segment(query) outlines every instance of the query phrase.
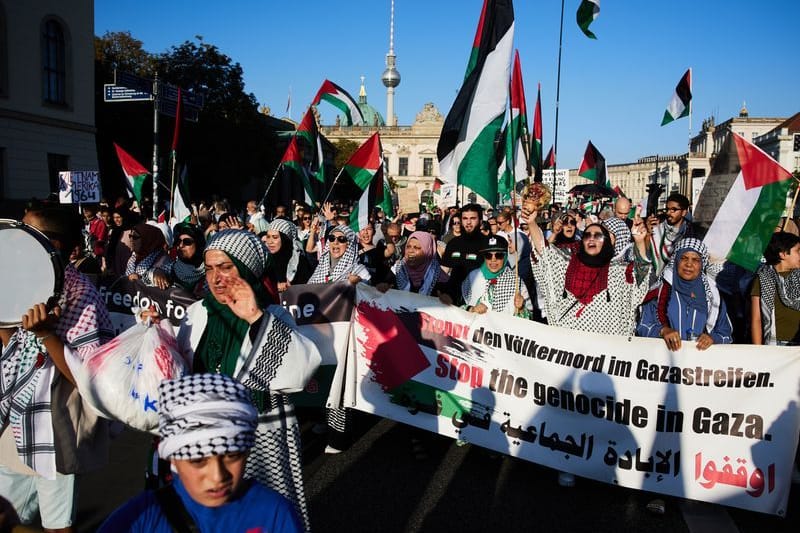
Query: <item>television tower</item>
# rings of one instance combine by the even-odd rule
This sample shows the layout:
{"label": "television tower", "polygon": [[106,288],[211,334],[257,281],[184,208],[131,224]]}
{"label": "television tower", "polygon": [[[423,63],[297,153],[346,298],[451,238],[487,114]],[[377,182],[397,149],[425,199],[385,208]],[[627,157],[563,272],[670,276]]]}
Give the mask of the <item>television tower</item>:
{"label": "television tower", "polygon": [[399,85],[401,78],[399,73],[396,68],[396,58],[393,47],[394,33],[394,0],[391,0],[390,23],[390,35],[389,50],[386,56],[386,69],[382,76],[382,82],[387,89],[387,99],[386,126],[397,126],[397,122],[394,110],[394,98],[395,88]]}

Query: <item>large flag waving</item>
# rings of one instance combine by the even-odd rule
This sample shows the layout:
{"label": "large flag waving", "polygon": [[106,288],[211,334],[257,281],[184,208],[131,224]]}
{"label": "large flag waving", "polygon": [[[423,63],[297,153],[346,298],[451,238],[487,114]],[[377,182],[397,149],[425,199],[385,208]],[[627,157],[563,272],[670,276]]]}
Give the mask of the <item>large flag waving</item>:
{"label": "large flag waving", "polygon": [[344,113],[348,125],[359,125],[364,123],[364,118],[356,102],[349,93],[342,88],[330,81],[326,79],[318,91],[313,100],[311,105],[317,105],[321,100],[325,100],[339,109]]}
{"label": "large flag waving", "polygon": [[516,50],[510,89],[510,109],[511,113],[509,121],[505,129],[505,153],[504,164],[500,169],[501,174],[498,184],[498,191],[502,198],[508,198],[514,189],[517,182],[526,181],[529,174],[528,157],[524,146],[528,133],[526,104],[519,55]]}
{"label": "large flag waving", "polygon": [[611,186],[607,179],[606,170],[606,165],[605,158],[589,140],[583,159],[579,168],[579,175],[594,182],[596,184],[602,186]]}
{"label": "large flag waving", "polygon": [[502,125],[505,111],[510,73],[510,62],[513,45],[514,15],[511,0],[484,0],[483,6],[464,82],[445,120],[437,149],[441,175],[446,181],[466,186],[492,204],[496,201],[497,189],[497,162],[494,144]]}
{"label": "large flag waving", "polygon": [[369,215],[375,207],[381,205],[385,199],[385,182],[383,168],[383,159],[379,134],[376,132],[359,147],[345,164],[342,170],[343,177],[350,180],[361,192],[358,202],[354,205],[350,215],[349,225],[356,232],[367,226],[369,222]]}
{"label": "large flag waving", "polygon": [[679,82],[663,116],[661,126],[683,117],[689,116],[691,108],[691,68],[688,69]]}
{"label": "large flag waving", "polygon": [[580,28],[587,37],[594,39],[596,39],[595,34],[589,30],[590,24],[599,16],[600,8],[600,0],[582,0],[576,15],[577,22]]}
{"label": "large flag waving", "polygon": [[142,200],[142,190],[145,179],[151,173],[117,144],[113,143],[124,174],[126,177],[126,186],[129,196],[133,196],[140,205]]}
{"label": "large flag waving", "polygon": [[694,222],[699,231],[707,229],[704,240],[713,259],[726,259],[753,272],[759,267],[762,254],[786,206],[787,195],[792,181],[792,174],[759,148],[737,134],[730,131],[728,140],[716,160],[694,211]]}
{"label": "large flag waving", "polygon": [[322,147],[322,141],[317,128],[316,120],[311,107],[309,107],[297,129],[297,136],[304,140],[308,149],[310,150],[312,155],[311,160],[310,171],[315,177],[319,181],[324,184],[325,182],[324,167],[324,159]]}
{"label": "large flag waving", "polygon": [[297,136],[293,136],[290,141],[280,163],[281,167],[287,172],[290,178],[293,176],[299,177],[303,185],[304,193],[304,200],[308,205],[313,206],[316,200],[310,181],[308,174],[304,165],[302,156],[298,146]]}

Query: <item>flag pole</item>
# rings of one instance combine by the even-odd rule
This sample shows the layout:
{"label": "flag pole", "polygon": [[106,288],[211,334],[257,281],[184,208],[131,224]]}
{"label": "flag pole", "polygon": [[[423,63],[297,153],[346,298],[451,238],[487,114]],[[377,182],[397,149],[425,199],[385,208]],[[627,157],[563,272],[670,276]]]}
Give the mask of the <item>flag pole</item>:
{"label": "flag pole", "polygon": [[562,58],[563,29],[564,11],[564,0],[562,0],[561,5],[560,30],[559,39],[558,65],[557,70],[557,90],[556,95],[555,118],[554,145],[553,151],[554,167],[553,165],[554,171],[552,183],[552,190],[555,191],[556,185],[557,159],[557,152],[559,115],[560,97],[561,58]]}
{"label": "flag pole", "polygon": [[267,196],[276,178],[278,173],[283,166],[283,163],[280,163],[276,169],[261,200],[260,205],[266,206],[265,201],[266,203]]}
{"label": "flag pole", "polygon": [[792,201],[791,206],[788,212],[783,225],[783,231],[786,231],[787,226],[789,221],[793,218],[792,216],[794,212],[798,196],[798,193],[800,193],[800,180],[794,178],[797,183],[795,183],[795,188],[796,188],[794,196]]}
{"label": "flag pole", "polygon": [[[506,157],[506,167],[511,169],[512,184],[511,193],[512,209],[515,222],[514,242],[515,246],[515,262],[514,267],[515,273],[514,298],[519,290],[519,273],[518,268],[519,260],[518,233],[516,230],[516,212],[514,198],[516,187],[516,178],[515,174],[516,168],[515,154],[516,142],[514,142],[514,129],[513,110],[512,85],[513,81],[509,79],[509,134],[512,141],[511,154],[511,162]],[[508,156],[508,151],[505,152]]]}
{"label": "flag pole", "polygon": [[335,178],[331,186],[331,187],[325,197],[325,198],[320,205],[324,205],[328,200],[336,184],[344,169],[344,167],[342,167],[335,177]]}
{"label": "flag pole", "polygon": [[175,186],[176,164],[176,159],[174,151],[171,158],[172,159],[171,166],[171,175],[170,198],[170,209],[168,221],[172,219],[174,211],[174,198]]}

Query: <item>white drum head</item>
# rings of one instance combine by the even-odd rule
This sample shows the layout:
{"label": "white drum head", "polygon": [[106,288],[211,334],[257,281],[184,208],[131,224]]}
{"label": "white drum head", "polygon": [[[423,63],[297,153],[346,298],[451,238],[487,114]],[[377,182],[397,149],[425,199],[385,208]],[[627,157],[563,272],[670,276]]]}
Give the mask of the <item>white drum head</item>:
{"label": "white drum head", "polygon": [[28,229],[19,226],[0,224],[0,247],[2,258],[0,262],[0,326],[20,325],[22,316],[36,303],[47,303],[54,293],[57,276],[50,250]]}

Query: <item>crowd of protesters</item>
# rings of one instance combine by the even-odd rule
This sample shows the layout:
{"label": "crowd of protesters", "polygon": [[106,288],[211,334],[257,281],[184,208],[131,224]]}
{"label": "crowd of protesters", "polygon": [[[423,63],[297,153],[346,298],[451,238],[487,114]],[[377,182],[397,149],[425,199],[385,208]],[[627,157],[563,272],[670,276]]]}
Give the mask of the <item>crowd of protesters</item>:
{"label": "crowd of protesters", "polygon": [[[293,285],[346,282],[427,295],[477,314],[491,311],[580,331],[660,338],[671,351],[690,341],[701,351],[714,344],[739,343],[794,345],[800,341],[800,242],[795,224],[782,221],[764,253],[762,267],[753,275],[712,265],[705,244],[692,233],[689,201],[681,194],[671,194],[661,211],[642,218],[625,197],[585,212],[578,208],[484,207],[474,202],[461,207],[435,208],[389,216],[379,210],[371,213],[368,226],[352,230],[349,204],[329,203],[316,207],[296,203],[265,208],[252,199],[240,209],[225,200],[197,203],[189,220],[171,224],[154,222],[122,197],[114,205],[82,206],[83,225],[52,215],[52,208],[35,202],[28,206],[27,219],[54,234],[53,225],[71,225],[70,238],[60,238],[69,272],[81,273],[91,282],[124,277],[161,289],[178,286],[200,300],[188,314],[229,343],[218,350],[205,335],[191,338],[198,373],[233,374],[225,349],[236,355],[243,343],[254,342],[253,328],[288,327],[277,305],[281,293]],[[249,388],[243,392],[231,387],[230,398],[249,397],[256,410],[247,417],[249,439],[244,444],[231,437],[229,450],[167,455],[163,458],[197,460],[218,455],[231,456],[229,463],[241,471],[238,460],[250,454],[246,475],[269,486],[268,471],[278,464],[293,492],[273,487],[293,504],[295,518],[269,517],[291,529],[309,527],[299,468],[299,431],[287,397],[281,393],[297,388],[294,383],[283,390]],[[329,432],[328,454],[345,450],[352,417],[347,409],[329,409],[319,431]],[[38,488],[43,526],[55,531],[69,531],[74,517],[74,495],[68,505],[54,506],[47,502],[46,490]],[[13,485],[20,479],[0,466],[0,494],[11,501],[26,521],[35,505]],[[34,341],[50,338],[41,320],[26,323],[17,334],[11,327],[2,330],[4,360],[20,343],[23,330],[37,332]],[[92,330],[97,344],[108,340],[107,314],[98,302]],[[241,288],[252,308],[234,309],[227,294]],[[283,431],[278,438],[264,416],[280,411]],[[76,344],[63,328],[54,331],[62,338],[63,346],[42,345],[48,352]],[[188,503],[193,495],[185,479],[179,495]],[[560,473],[559,482],[568,487],[576,482],[572,474]],[[235,486],[227,483],[212,484],[212,491]],[[280,500],[271,509],[288,509]],[[57,363],[55,372],[69,373]],[[234,467],[216,465],[217,472]],[[137,505],[153,506],[148,498]],[[150,524],[162,519],[154,514]]]}

